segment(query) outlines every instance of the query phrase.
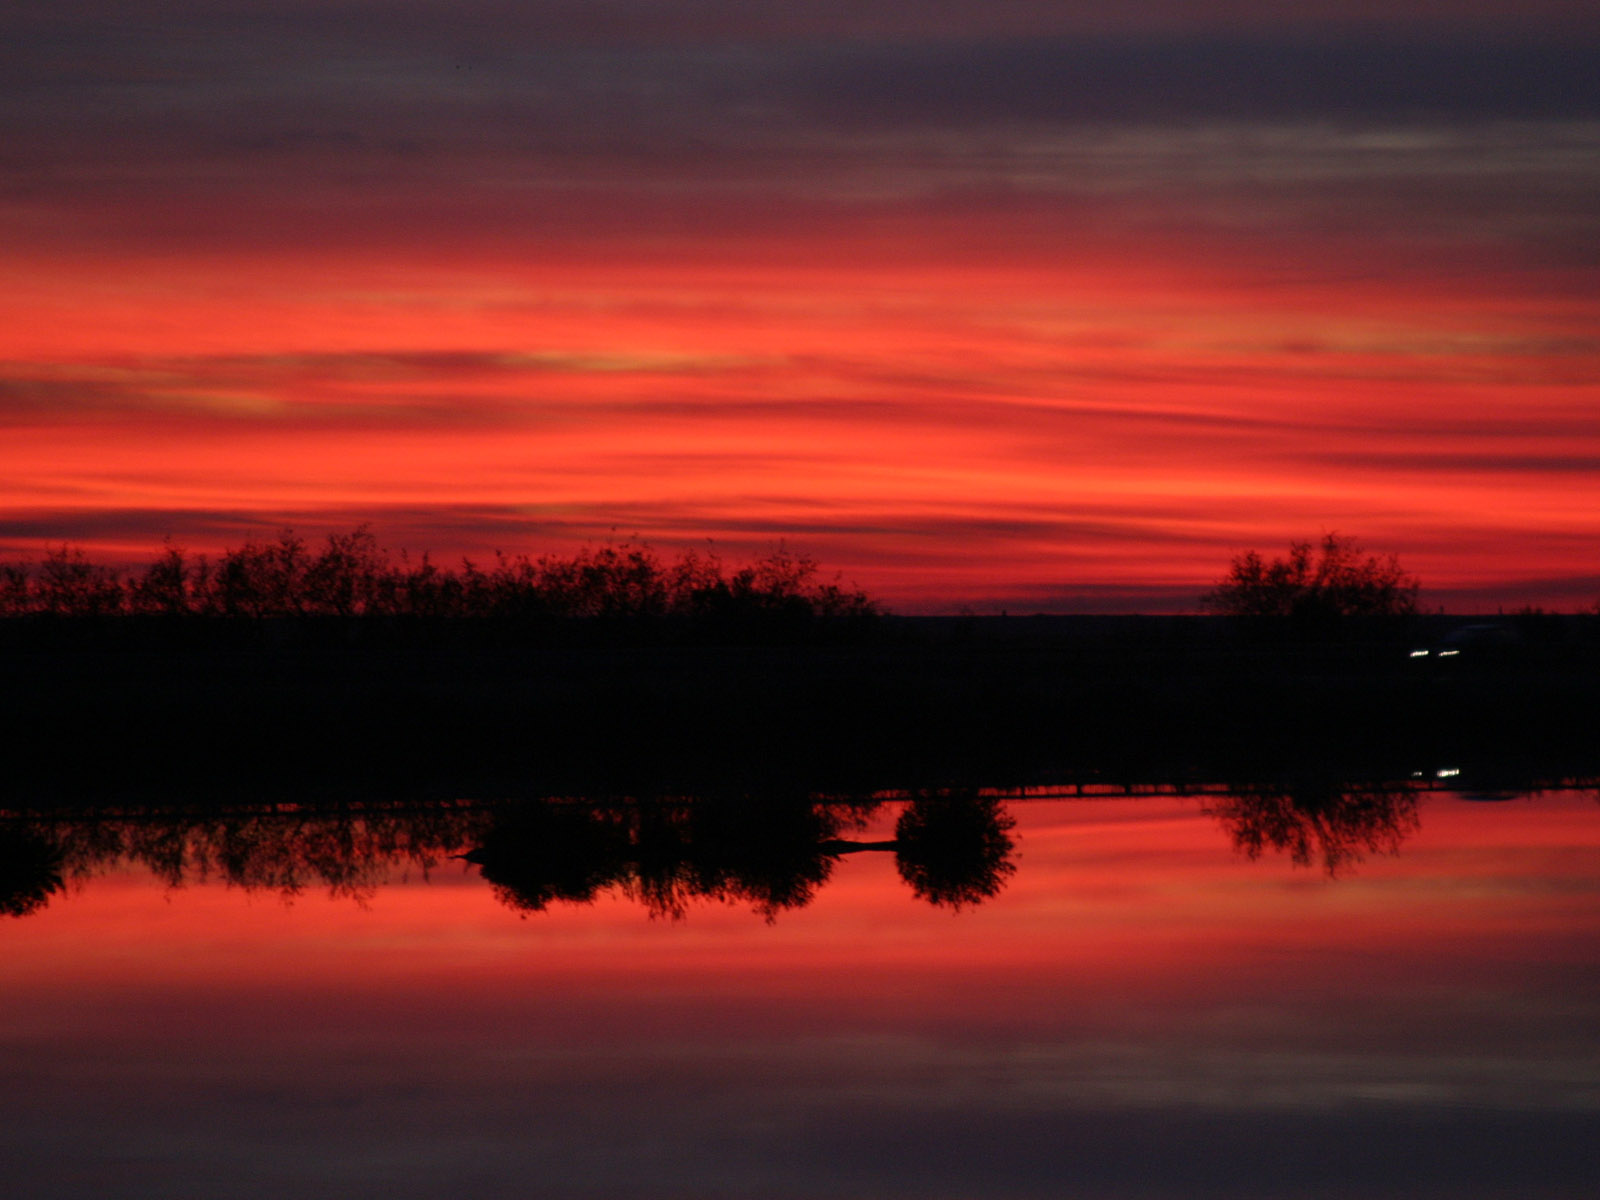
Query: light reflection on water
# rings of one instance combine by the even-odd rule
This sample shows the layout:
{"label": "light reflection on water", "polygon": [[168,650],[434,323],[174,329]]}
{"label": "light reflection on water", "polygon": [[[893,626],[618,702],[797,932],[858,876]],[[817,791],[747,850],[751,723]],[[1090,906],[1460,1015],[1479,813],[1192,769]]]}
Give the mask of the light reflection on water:
{"label": "light reflection on water", "polygon": [[[38,1196],[1140,1196],[1575,1196],[1588,1193],[1600,1100],[1600,809],[1592,795],[1569,791],[1485,806],[1438,792],[1396,806],[1342,793],[1298,812],[1273,801],[1253,815],[1232,796],[1011,802],[1000,886],[958,905],[927,902],[904,867],[903,805],[872,805],[788,841],[723,844],[717,855],[683,837],[641,844],[632,825],[589,859],[616,877],[540,905],[516,904],[453,852],[491,844],[495,823],[465,809],[419,833],[382,832],[345,877],[333,842],[307,827],[297,858],[262,837],[209,841],[209,878],[248,869],[228,887],[173,869],[172,839],[141,842],[166,879],[125,865],[67,887],[2,927],[3,1152],[19,1195]],[[646,879],[723,883],[652,907]],[[803,904],[772,906],[768,878],[811,884]]]}

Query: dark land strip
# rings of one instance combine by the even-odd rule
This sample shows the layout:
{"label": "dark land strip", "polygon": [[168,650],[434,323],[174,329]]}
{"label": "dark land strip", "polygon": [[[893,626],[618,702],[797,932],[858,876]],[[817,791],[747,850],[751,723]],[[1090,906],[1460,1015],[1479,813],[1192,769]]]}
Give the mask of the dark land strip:
{"label": "dark land strip", "polygon": [[494,622],[388,623],[371,619],[244,622],[126,618],[0,621],[0,799],[28,805],[384,796],[390,799],[765,789],[853,792],[962,786],[1122,785],[1409,778],[1454,769],[1482,790],[1599,774],[1600,618],[1538,615],[1498,619],[1427,617],[1316,628],[1205,617],[889,618],[847,637],[731,645],[646,636],[636,629],[567,626],[555,631]]}

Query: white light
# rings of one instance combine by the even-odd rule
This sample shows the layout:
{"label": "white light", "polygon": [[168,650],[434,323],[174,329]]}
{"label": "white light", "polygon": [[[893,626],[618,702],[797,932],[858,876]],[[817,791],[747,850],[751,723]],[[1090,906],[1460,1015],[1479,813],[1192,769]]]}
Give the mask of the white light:
{"label": "white light", "polygon": [[1436,773],[1438,778],[1446,778],[1458,776],[1461,773],[1459,768],[1441,768]]}
{"label": "white light", "polygon": [[1414,658],[1425,657],[1429,655],[1429,651],[1426,649],[1419,649],[1410,652],[1409,657]]}

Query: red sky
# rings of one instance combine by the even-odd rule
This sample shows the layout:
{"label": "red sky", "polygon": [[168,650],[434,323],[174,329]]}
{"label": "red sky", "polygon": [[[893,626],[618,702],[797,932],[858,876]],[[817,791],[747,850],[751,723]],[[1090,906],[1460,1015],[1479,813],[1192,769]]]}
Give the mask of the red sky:
{"label": "red sky", "polygon": [[311,535],[369,520],[385,545],[454,554],[560,550],[590,539],[637,534],[668,550],[713,541],[730,558],[786,542],[902,609],[1184,610],[1236,553],[1338,529],[1420,574],[1428,605],[1587,604],[1600,597],[1600,93],[1594,21],[1576,6],[1391,5],[1323,4],[1285,22],[1275,6],[1235,4],[1205,22],[1150,3],[1109,24],[1066,6],[872,5],[826,27],[787,4],[733,25],[719,4],[563,6],[373,6],[160,5],[119,24],[86,0],[15,17],[0,86],[0,555],[14,558],[66,539],[115,561],[147,558],[164,535],[203,551],[290,526]]}

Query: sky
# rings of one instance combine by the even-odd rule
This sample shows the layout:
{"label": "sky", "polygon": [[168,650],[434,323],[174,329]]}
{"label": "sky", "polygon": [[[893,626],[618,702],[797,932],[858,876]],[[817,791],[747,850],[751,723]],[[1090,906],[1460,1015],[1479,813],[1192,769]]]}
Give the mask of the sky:
{"label": "sky", "polygon": [[66,540],[109,562],[148,561],[164,539],[208,552],[291,527],[311,537],[369,522],[382,544],[442,556],[561,552],[635,534],[667,552],[710,546],[732,560],[787,546],[904,611],[1187,611],[1237,554],[1340,531],[1420,575],[1425,606],[1475,611],[1532,604],[1568,609],[1600,600],[1600,15],[1576,2],[1038,3],[667,0],[150,0],[20,0],[0,23],[0,557],[36,556]]}

